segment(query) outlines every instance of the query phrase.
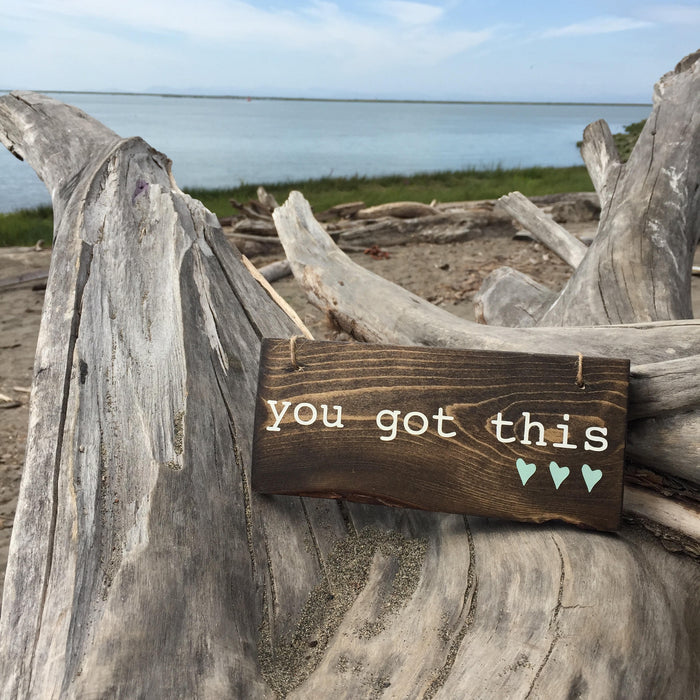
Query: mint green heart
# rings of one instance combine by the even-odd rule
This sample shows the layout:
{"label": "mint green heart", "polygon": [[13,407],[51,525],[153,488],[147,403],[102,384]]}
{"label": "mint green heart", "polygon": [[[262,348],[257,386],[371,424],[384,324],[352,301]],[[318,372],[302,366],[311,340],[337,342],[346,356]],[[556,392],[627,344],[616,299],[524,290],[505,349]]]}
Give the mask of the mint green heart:
{"label": "mint green heart", "polygon": [[536,465],[533,463],[527,463],[521,458],[516,459],[516,466],[521,479],[523,485],[525,485],[531,476],[535,473],[536,469]]}
{"label": "mint green heart", "polygon": [[602,476],[602,470],[594,470],[587,464],[582,465],[582,474],[587,487],[589,494],[595,485],[601,480]]}
{"label": "mint green heart", "polygon": [[549,466],[550,472],[555,485],[555,488],[558,489],[563,481],[569,476],[570,471],[568,467],[560,467],[556,462],[552,461]]}

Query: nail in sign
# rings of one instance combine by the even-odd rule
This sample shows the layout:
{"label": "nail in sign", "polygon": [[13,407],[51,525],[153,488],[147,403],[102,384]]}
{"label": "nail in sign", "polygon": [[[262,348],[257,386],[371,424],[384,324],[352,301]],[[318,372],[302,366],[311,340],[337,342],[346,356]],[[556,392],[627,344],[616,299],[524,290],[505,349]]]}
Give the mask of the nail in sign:
{"label": "nail in sign", "polygon": [[621,515],[629,361],[617,359],[578,357],[428,348],[265,339],[262,344],[253,454],[253,487],[257,492],[336,498],[389,505],[537,522],[560,520],[599,530],[617,530]]}

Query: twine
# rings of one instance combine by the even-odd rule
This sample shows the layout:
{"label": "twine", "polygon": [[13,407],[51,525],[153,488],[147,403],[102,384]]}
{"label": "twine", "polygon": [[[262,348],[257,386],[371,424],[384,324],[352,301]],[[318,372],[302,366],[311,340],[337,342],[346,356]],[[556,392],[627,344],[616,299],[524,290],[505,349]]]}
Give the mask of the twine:
{"label": "twine", "polygon": [[293,368],[297,371],[302,371],[302,367],[298,364],[297,360],[296,351],[296,347],[297,339],[302,336],[295,335],[290,338],[290,361]]}
{"label": "twine", "polygon": [[578,368],[576,380],[576,385],[580,388],[584,388],[585,386],[583,375],[583,354],[578,352]]}

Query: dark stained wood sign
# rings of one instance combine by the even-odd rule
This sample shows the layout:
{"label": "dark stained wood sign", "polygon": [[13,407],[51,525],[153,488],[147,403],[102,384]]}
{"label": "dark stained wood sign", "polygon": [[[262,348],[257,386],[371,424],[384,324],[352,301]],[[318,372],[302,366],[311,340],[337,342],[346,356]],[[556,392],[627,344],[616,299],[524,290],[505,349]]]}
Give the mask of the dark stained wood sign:
{"label": "dark stained wood sign", "polygon": [[390,505],[538,522],[556,519],[600,530],[617,530],[621,518],[629,360],[478,351],[265,339],[262,345],[254,440],[252,485],[256,492],[338,498]]}

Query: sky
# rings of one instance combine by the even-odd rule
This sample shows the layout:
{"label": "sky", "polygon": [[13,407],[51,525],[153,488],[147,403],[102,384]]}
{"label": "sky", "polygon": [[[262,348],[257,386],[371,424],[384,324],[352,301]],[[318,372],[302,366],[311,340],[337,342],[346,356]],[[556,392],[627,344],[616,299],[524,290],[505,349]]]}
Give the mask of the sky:
{"label": "sky", "polygon": [[654,83],[686,55],[700,48],[700,0],[681,2],[542,0],[433,0],[424,3],[405,0],[291,1],[186,0],[0,0],[0,90],[110,91],[322,98],[615,102],[651,102]]}

